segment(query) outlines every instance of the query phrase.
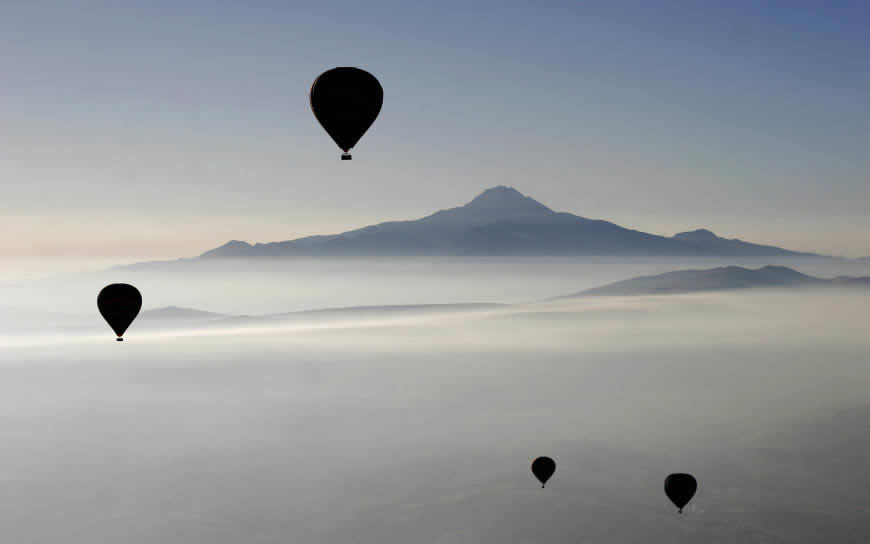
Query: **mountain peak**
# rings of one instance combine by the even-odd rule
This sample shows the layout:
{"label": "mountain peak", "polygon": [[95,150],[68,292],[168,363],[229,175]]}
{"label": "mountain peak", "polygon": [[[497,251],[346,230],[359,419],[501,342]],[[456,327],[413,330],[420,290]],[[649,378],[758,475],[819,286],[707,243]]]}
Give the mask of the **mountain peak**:
{"label": "mountain peak", "polygon": [[471,201],[463,207],[467,208],[478,209],[489,209],[543,212],[553,212],[549,208],[529,197],[524,195],[512,187],[500,185],[485,190]]}
{"label": "mountain peak", "polygon": [[222,247],[227,248],[246,248],[251,246],[248,242],[237,240],[232,240],[223,245]]}
{"label": "mountain peak", "polygon": [[716,234],[709,230],[705,229],[698,229],[691,231],[678,233],[673,236],[674,239],[685,241],[711,241],[721,239]]}
{"label": "mountain peak", "polygon": [[485,190],[468,203],[460,206],[441,210],[419,219],[403,221],[389,221],[337,234],[314,236],[277,242],[250,244],[236,239],[200,256],[205,258],[220,257],[230,258],[296,256],[445,255],[622,255],[763,256],[806,255],[775,247],[722,238],[705,229],[679,233],[670,238],[629,229],[604,220],[593,220],[568,213],[558,213],[509,186],[499,185]]}
{"label": "mountain peak", "polygon": [[210,250],[202,254],[203,257],[213,256],[242,256],[254,246],[246,242],[237,240],[232,240],[219,247],[211,250]]}

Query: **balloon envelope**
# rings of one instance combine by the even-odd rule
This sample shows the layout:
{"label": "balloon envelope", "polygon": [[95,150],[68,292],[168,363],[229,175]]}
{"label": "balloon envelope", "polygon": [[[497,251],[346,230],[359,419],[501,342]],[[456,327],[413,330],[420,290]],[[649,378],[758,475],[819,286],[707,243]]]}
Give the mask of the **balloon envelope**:
{"label": "balloon envelope", "polygon": [[383,101],[383,90],[377,79],[371,74],[358,68],[350,67],[338,67],[324,72],[313,83],[310,92],[310,104],[314,115],[329,135],[345,153],[344,158],[349,158],[348,152],[355,145],[376,119],[381,109]]}
{"label": "balloon envelope", "polygon": [[696,492],[697,488],[697,481],[692,475],[683,473],[670,474],[665,480],[664,485],[665,492],[668,497],[678,508],[681,513],[686,504],[690,501]]}
{"label": "balloon envelope", "polygon": [[541,483],[542,483],[542,489],[553,474],[554,474],[556,467],[555,461],[549,457],[543,456],[534,460],[531,466],[532,472]]}
{"label": "balloon envelope", "polygon": [[112,284],[103,288],[98,295],[97,304],[101,314],[116,334],[119,340],[141,310],[142,300],[141,294],[134,286],[127,284]]}

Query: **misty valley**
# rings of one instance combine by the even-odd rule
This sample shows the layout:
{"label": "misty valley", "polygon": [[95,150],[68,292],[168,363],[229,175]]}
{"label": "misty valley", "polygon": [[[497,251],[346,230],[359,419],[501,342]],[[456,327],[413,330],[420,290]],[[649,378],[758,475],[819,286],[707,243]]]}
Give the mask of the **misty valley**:
{"label": "misty valley", "polygon": [[[870,290],[854,285],[818,288],[800,277],[867,276],[870,266],[856,261],[749,260],[728,269],[734,259],[433,259],[217,261],[171,268],[108,269],[5,283],[11,306],[2,308],[0,414],[6,440],[0,456],[5,493],[4,519],[16,526],[21,542],[80,541],[105,542],[397,542],[564,542],[568,539],[623,542],[705,542],[851,541],[867,531],[870,438],[867,434],[870,341],[866,334]],[[144,309],[119,345],[96,311],[93,292],[121,275],[142,289]],[[662,493],[663,476],[683,470],[698,476],[698,493],[680,516]],[[528,469],[532,458],[550,455],[559,467],[543,490]],[[689,270],[695,291],[648,294],[663,281],[674,290],[673,270]],[[724,288],[737,277],[741,281],[788,281],[790,285]]]}

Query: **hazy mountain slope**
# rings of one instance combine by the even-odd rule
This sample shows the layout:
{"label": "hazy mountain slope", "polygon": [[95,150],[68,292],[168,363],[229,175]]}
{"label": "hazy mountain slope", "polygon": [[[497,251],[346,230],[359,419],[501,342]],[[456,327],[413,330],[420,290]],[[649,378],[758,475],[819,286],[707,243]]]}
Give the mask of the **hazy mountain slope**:
{"label": "hazy mountain slope", "polygon": [[706,230],[666,237],[624,228],[611,222],[589,219],[568,213],[558,213],[510,187],[499,186],[486,190],[466,205],[441,211],[417,220],[386,222],[334,235],[314,236],[293,240],[253,245],[236,240],[202,254],[201,258],[282,256],[407,255],[631,255],[786,256],[808,255],[779,248],[720,238]]}
{"label": "hazy mountain slope", "polygon": [[138,321],[157,322],[201,321],[217,319],[229,317],[223,314],[175,306],[166,307],[143,311],[138,317]]}
{"label": "hazy mountain slope", "polygon": [[677,233],[672,239],[678,240],[699,254],[707,255],[750,256],[794,255],[794,252],[773,246],[755,244],[736,239],[728,239],[720,237],[706,229],[698,229],[693,231]]}
{"label": "hazy mountain slope", "polygon": [[681,270],[655,275],[637,277],[582,291],[568,296],[611,295],[637,295],[679,293],[761,287],[837,286],[870,286],[870,277],[848,277],[844,276],[832,279],[819,278],[803,274],[790,268],[781,266],[767,266],[757,269],[750,269],[737,266],[729,266],[703,270]]}
{"label": "hazy mountain slope", "polygon": [[[339,321],[396,320],[420,317],[495,310],[500,308],[506,310],[523,308],[523,304],[477,303],[431,304],[420,304],[336,307],[254,315],[230,315],[173,306],[143,311],[136,322],[138,326],[165,328],[177,326],[186,327],[191,325],[211,327],[250,327],[281,324],[321,324]],[[670,294],[764,287],[870,287],[870,277],[854,277],[842,276],[831,279],[813,277],[783,266],[767,266],[757,269],[750,269],[737,266],[728,266],[704,270],[679,270],[656,275],[638,277],[593,288],[559,298],[602,295],[624,296],[629,295]]]}

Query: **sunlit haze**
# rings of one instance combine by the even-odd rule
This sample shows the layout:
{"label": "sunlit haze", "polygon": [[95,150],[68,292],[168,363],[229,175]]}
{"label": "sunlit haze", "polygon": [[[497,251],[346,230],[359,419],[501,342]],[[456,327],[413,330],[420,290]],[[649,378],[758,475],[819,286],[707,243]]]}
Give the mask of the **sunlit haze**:
{"label": "sunlit haze", "polygon": [[[157,2],[6,2],[0,9],[0,178],[0,255],[193,256],[232,239],[265,242],[341,231],[387,220],[410,219],[466,202],[487,187],[506,183],[556,209],[662,235],[703,227],[724,235],[801,250],[855,256],[870,254],[867,241],[870,161],[864,149],[870,137],[868,8],[864,3],[552,2],[545,6],[508,2],[439,2],[425,5],[403,2]],[[307,91],[320,71],[338,65],[359,65],[376,75],[386,89],[382,115],[357,148],[353,163],[343,163],[309,110]]]}

